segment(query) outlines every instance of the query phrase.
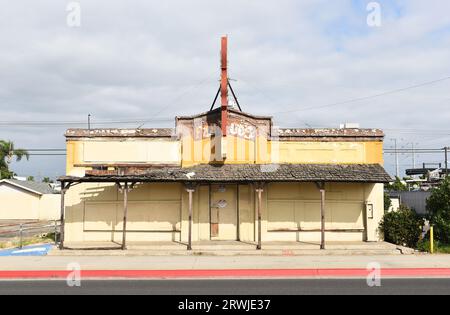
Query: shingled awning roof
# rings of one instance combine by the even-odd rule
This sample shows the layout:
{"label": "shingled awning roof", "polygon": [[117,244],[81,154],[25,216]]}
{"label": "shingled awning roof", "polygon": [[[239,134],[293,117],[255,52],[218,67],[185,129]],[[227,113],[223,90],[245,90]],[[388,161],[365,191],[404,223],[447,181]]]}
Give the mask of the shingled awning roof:
{"label": "shingled awning roof", "polygon": [[119,175],[117,171],[89,171],[85,177],[61,177],[58,181],[65,182],[122,182],[126,181],[131,182],[214,182],[218,183],[233,182],[243,183],[256,182],[348,182],[371,183],[386,183],[392,180],[383,167],[378,164],[304,164],[258,165],[250,164],[234,165],[230,164],[220,165],[205,164],[186,168],[176,167],[168,167],[156,169],[149,168],[128,170],[123,175]]}

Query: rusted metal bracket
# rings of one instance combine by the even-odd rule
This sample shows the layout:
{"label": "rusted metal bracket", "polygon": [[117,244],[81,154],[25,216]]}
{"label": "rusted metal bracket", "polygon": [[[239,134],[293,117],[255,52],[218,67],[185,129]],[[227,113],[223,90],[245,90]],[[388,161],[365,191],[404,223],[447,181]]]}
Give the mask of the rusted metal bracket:
{"label": "rusted metal bracket", "polygon": [[315,182],[316,187],[320,190],[326,189],[325,188],[325,182]]}

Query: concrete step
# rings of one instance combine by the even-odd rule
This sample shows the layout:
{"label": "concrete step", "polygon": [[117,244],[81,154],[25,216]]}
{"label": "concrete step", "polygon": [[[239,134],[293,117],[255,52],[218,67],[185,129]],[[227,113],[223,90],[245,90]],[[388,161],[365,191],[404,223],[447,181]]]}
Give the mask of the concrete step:
{"label": "concrete step", "polygon": [[64,251],[54,250],[49,253],[49,256],[323,256],[330,255],[343,256],[366,255],[401,255],[400,251],[396,249],[372,250],[360,250],[356,249],[350,250],[334,250],[330,249],[326,250],[319,250],[315,249],[311,250],[307,249],[297,250],[283,250],[279,249],[275,250],[265,249],[259,251],[254,249],[240,250],[199,250],[187,251],[186,249],[180,250],[128,250],[124,251],[120,250],[66,250]]}

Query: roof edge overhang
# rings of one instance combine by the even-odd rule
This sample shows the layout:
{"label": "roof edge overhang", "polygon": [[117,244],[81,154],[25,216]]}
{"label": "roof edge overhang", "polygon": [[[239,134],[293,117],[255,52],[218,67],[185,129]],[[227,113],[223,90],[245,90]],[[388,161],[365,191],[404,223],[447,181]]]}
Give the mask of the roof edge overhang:
{"label": "roof edge overhang", "polygon": [[13,186],[29,192],[43,197],[44,193],[34,190],[28,187],[23,186],[16,183],[8,180],[9,179],[2,179],[4,180],[0,180],[0,184],[5,183],[6,183]]}
{"label": "roof edge overhang", "polygon": [[65,135],[66,139],[99,138],[139,138],[162,139],[170,139],[176,137],[176,128],[147,128],[143,129],[121,128],[106,128],[90,129],[76,128],[66,129]]}
{"label": "roof edge overhang", "polygon": [[127,176],[123,176],[105,177],[99,176],[75,177],[68,176],[59,178],[58,181],[68,183],[117,183],[124,182],[147,183],[222,183],[232,183],[249,184],[258,182],[271,183],[314,183],[318,182],[335,183],[355,183],[378,184],[386,184],[391,181],[352,180],[328,180],[316,179],[294,180],[283,180],[273,179],[269,180],[265,179],[237,180],[229,180],[229,181],[218,179],[219,180],[209,179],[163,179],[151,179],[140,176]]}

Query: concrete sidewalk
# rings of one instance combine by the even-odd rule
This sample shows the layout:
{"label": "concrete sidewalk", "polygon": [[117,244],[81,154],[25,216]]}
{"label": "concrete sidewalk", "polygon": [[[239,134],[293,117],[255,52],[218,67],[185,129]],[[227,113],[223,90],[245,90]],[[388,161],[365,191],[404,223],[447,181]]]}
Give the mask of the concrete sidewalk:
{"label": "concrete sidewalk", "polygon": [[138,256],[134,257],[124,256],[54,256],[32,257],[0,257],[0,271],[29,270],[67,270],[68,265],[74,263],[79,264],[82,270],[226,270],[259,269],[366,269],[369,263],[379,263],[382,268],[398,269],[417,268],[450,268],[450,255],[407,255],[385,256],[378,255],[374,256],[260,256],[256,257],[250,256],[233,256],[229,257],[209,256],[176,256],[172,257],[162,256]]}
{"label": "concrete sidewalk", "polygon": [[49,256],[320,256],[324,255],[341,256],[366,255],[390,255],[413,254],[414,250],[384,242],[326,242],[326,250],[320,250],[320,244],[297,242],[263,242],[262,246],[262,250],[256,250],[256,243],[249,243],[234,241],[223,241],[213,242],[210,241],[206,242],[193,242],[192,247],[192,251],[187,251],[187,245],[179,242],[136,242],[138,243],[128,242],[126,251],[120,250],[121,246],[120,244],[109,242],[65,243],[66,250],[62,251],[56,248],[49,252]]}

